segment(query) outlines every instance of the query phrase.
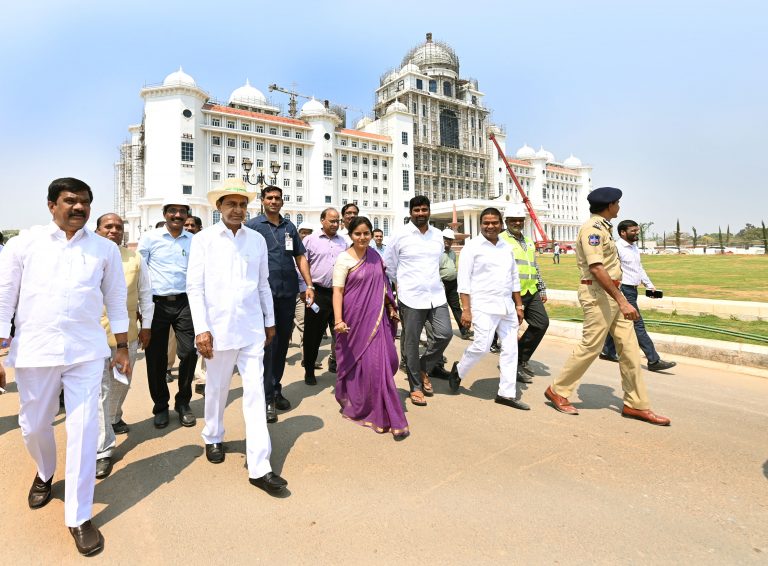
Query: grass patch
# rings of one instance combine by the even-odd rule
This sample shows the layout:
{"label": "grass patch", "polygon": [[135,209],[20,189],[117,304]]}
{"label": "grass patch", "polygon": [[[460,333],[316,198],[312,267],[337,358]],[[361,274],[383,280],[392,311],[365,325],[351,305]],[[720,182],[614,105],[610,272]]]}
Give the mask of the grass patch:
{"label": "grass patch", "polygon": [[[712,315],[693,316],[689,315],[681,315],[649,309],[645,309],[641,311],[647,328],[650,332],[710,339],[767,346],[766,342],[727,335],[694,328],[671,327],[652,323],[653,320],[704,325],[714,328],[757,335],[768,338],[768,322],[754,321],[746,321],[722,319]],[[559,305],[551,305],[546,302],[545,307],[551,318],[561,320],[574,319],[583,320],[583,312],[580,307]]]}
{"label": "grass patch", "polygon": [[[709,254],[701,256],[683,255],[642,255],[642,263],[654,284],[668,296],[728,300],[768,302],[768,255],[730,255]],[[576,290],[580,277],[576,262],[575,254],[561,255],[560,265],[552,264],[552,254],[544,254],[537,257],[542,275],[548,288],[563,290]]]}

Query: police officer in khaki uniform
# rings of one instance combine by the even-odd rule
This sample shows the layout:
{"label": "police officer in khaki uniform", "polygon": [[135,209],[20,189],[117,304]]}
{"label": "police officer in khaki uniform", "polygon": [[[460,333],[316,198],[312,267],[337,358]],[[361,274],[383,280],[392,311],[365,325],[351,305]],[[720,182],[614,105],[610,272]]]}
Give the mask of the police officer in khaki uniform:
{"label": "police officer in khaki uniform", "polygon": [[577,262],[582,276],[577,294],[584,312],[583,335],[581,343],[573,352],[559,375],[545,393],[557,411],[576,416],[579,411],[567,400],[580,379],[601,351],[607,332],[611,331],[617,346],[624,399],[622,416],[636,419],[657,425],[666,426],[670,424],[670,420],[651,411],[640,363],[640,351],[632,322],[640,316],[636,309],[630,305],[619,289],[622,273],[616,246],[611,234],[612,227],[610,220],[618,216],[621,190],[610,187],[602,187],[591,192],[587,198],[590,204],[591,217],[579,230],[576,245]]}

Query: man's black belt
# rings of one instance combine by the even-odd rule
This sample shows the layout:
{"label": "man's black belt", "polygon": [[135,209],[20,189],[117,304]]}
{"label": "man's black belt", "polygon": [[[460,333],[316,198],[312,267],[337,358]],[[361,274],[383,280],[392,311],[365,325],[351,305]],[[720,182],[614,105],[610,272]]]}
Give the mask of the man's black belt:
{"label": "man's black belt", "polygon": [[326,293],[332,293],[332,288],[330,287],[324,287],[313,283],[313,285],[315,289],[315,291],[318,291]]}
{"label": "man's black belt", "polygon": [[183,300],[187,300],[187,293],[179,293],[181,294],[171,295],[165,296],[153,295],[153,300],[156,302],[174,302]]}

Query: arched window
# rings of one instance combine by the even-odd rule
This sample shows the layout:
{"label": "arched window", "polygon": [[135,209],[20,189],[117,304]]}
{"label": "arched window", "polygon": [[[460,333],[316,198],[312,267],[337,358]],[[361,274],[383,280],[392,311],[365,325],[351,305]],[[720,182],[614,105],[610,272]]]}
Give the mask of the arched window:
{"label": "arched window", "polygon": [[384,236],[389,236],[389,219],[384,217],[383,222],[383,232]]}
{"label": "arched window", "polygon": [[304,220],[303,214],[299,213],[296,217],[297,225],[302,223]]}
{"label": "arched window", "polygon": [[378,229],[379,227],[379,218],[377,217],[375,217],[373,221],[373,225],[374,229]]}
{"label": "arched window", "polygon": [[289,213],[287,213],[283,215],[283,216],[286,221],[290,221],[291,219],[291,214]]}
{"label": "arched window", "polygon": [[218,223],[221,219],[221,214],[218,210],[214,210],[212,214],[212,223],[214,224]]}

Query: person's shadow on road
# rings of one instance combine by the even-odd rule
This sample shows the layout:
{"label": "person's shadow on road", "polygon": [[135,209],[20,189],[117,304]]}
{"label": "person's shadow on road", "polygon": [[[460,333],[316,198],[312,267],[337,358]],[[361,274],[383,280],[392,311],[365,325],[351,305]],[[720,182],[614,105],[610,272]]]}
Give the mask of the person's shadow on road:
{"label": "person's shadow on road", "polygon": [[93,517],[95,524],[102,525],[119,516],[148,496],[164,484],[169,483],[197,458],[203,454],[203,448],[199,445],[186,445],[129,464],[98,483],[95,488],[94,501],[108,505]]}
{"label": "person's shadow on road", "polygon": [[764,475],[768,480],[768,460],[766,460],[766,461],[763,465],[763,471]]}
{"label": "person's shadow on road", "polygon": [[609,408],[620,413],[624,404],[623,399],[616,396],[614,388],[607,386],[596,384],[583,383],[578,388],[579,401],[572,404],[579,410],[586,409],[600,409]]}

